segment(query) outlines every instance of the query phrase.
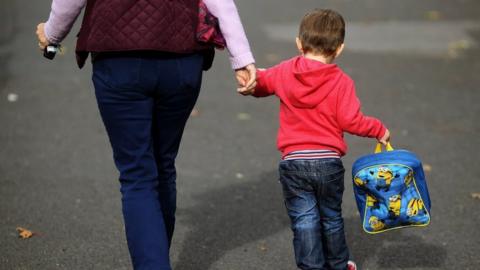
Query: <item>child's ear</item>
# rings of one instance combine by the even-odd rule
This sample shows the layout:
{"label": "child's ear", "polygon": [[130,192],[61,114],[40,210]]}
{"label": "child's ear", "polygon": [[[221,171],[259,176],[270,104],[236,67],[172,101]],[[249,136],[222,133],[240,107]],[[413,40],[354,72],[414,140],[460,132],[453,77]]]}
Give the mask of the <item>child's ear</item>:
{"label": "child's ear", "polygon": [[299,38],[300,37],[296,37],[296,44],[298,49],[301,54],[304,54],[303,46]]}
{"label": "child's ear", "polygon": [[335,53],[335,58],[339,57],[343,51],[345,46],[344,47],[344,43],[342,43],[337,49]]}

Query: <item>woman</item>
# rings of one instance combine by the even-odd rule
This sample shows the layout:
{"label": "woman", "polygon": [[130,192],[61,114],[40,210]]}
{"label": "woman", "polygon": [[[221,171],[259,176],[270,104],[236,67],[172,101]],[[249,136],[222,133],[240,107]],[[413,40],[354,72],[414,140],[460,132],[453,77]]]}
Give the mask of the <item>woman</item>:
{"label": "woman", "polygon": [[[98,106],[112,146],[115,163],[120,173],[123,213],[129,249],[134,269],[161,269],[170,270],[169,251],[175,224],[176,194],[176,178],[175,161],[185,124],[196,101],[199,93],[203,67],[207,65],[205,56],[211,47],[196,42],[195,34],[198,17],[198,0],[169,1],[165,0],[131,0],[127,1],[107,0],[53,0],[51,13],[48,21],[38,25],[37,30],[40,50],[51,43],[58,44],[65,38],[82,9],[87,6],[77,44],[77,62],[81,68],[90,52],[93,60],[93,80]],[[226,40],[232,66],[240,86],[239,93],[246,94],[253,90],[255,85],[255,70],[254,61],[233,0],[205,0],[205,4],[219,20],[221,31]]]}

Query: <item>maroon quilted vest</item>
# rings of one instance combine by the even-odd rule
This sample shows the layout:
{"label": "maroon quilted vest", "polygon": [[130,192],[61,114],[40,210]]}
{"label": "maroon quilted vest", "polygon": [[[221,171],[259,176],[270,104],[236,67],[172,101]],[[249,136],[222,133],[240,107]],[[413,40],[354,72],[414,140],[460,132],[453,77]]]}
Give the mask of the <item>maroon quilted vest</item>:
{"label": "maroon quilted vest", "polygon": [[111,52],[134,51],[155,51],[179,53],[189,53],[206,49],[206,45],[202,45],[196,41],[196,30],[198,19],[199,0],[88,0],[82,25],[78,37],[76,50],[77,54],[77,61],[80,68],[85,64],[89,52]]}

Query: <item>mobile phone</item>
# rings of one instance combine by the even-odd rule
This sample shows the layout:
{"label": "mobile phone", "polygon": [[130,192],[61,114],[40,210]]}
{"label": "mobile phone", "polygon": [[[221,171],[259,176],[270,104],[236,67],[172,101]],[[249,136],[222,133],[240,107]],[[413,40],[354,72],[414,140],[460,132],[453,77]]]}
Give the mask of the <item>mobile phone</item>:
{"label": "mobile phone", "polygon": [[43,52],[44,57],[50,60],[52,60],[54,59],[56,54],[59,50],[60,46],[59,44],[50,44],[44,48],[44,54]]}

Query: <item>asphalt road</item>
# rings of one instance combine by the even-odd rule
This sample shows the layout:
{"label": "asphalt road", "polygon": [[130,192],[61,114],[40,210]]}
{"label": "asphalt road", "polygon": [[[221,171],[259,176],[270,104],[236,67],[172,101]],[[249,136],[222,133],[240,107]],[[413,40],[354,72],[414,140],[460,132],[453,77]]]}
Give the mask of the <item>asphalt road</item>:
{"label": "asphalt road", "polygon": [[[326,1],[242,0],[237,3],[259,67],[267,67],[295,55],[294,38],[297,24],[303,14],[314,7],[328,7],[340,11],[348,21],[346,51],[338,63],[354,79],[365,112],[381,118],[393,132],[393,146],[415,151],[427,166],[427,177],[433,204],[431,225],[423,229],[407,229],[371,236],[362,232],[350,184],[350,172],[346,176],[347,189],[344,198],[344,213],[348,241],[352,255],[362,270],[411,269],[475,270],[480,268],[480,200],[471,195],[480,192],[480,168],[478,160],[480,149],[480,2],[475,0],[423,1],[364,0],[360,1],[336,0]],[[43,59],[36,47],[34,32],[37,23],[46,19],[49,11],[49,0],[5,0],[0,2],[0,269],[131,269],[120,210],[119,186],[108,141],[95,103],[89,67],[78,71],[74,61],[74,34],[65,41],[66,53],[52,62]],[[178,161],[179,210],[177,227],[171,251],[175,270],[280,270],[295,269],[288,218],[283,207],[276,169],[279,156],[275,148],[278,101],[272,98],[258,100],[237,96],[226,53],[219,52],[212,70],[206,73],[197,108],[200,114],[191,118],[186,129]],[[348,173],[355,158],[373,151],[374,141],[348,136],[350,150],[344,161]],[[27,240],[18,239],[16,231],[17,226],[29,228],[38,234]]]}

